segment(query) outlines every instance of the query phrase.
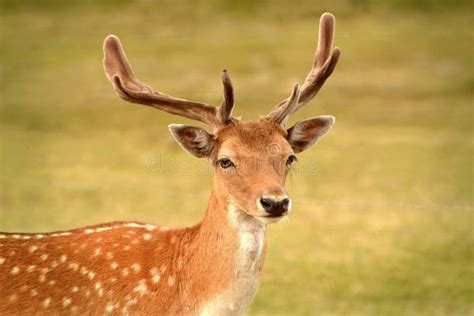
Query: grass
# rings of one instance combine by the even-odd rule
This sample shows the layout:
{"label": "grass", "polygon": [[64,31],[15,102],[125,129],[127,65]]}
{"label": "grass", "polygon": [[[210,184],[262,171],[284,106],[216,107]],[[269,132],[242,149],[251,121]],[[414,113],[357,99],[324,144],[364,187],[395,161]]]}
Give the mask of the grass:
{"label": "grass", "polygon": [[[169,94],[215,103],[221,102],[219,74],[221,68],[229,69],[237,90],[237,114],[252,119],[269,110],[272,105],[289,94],[291,85],[302,80],[309,67],[317,32],[317,17],[325,10],[332,10],[338,19],[336,41],[343,54],[338,68],[315,101],[298,114],[292,121],[319,114],[333,114],[338,118],[334,129],[312,150],[301,155],[299,166],[287,181],[296,210],[289,221],[271,227],[263,282],[248,315],[474,315],[474,252],[472,182],[473,133],[472,128],[474,85],[471,7],[443,6],[443,11],[400,7],[405,1],[394,1],[396,9],[378,8],[369,0],[361,7],[342,1],[315,5],[305,1],[295,9],[282,2],[265,6],[244,2],[239,6],[214,1],[193,8],[183,5],[122,2],[114,8],[110,2],[56,6],[54,1],[17,7],[6,0],[1,14],[0,87],[0,229],[6,231],[46,231],[114,220],[140,220],[172,226],[184,226],[197,222],[203,216],[212,180],[204,162],[195,160],[180,150],[167,131],[167,124],[191,122],[117,99],[103,74],[101,44],[106,35],[113,32],[121,37],[138,77]],[[306,169],[316,158],[316,176]]]}

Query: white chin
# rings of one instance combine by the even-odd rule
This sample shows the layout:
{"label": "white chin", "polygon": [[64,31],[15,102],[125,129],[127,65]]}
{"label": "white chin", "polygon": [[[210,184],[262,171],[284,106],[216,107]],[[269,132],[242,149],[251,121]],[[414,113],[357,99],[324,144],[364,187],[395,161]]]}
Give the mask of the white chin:
{"label": "white chin", "polygon": [[268,217],[258,216],[257,219],[262,222],[266,224],[270,224],[279,222],[284,216],[276,217]]}

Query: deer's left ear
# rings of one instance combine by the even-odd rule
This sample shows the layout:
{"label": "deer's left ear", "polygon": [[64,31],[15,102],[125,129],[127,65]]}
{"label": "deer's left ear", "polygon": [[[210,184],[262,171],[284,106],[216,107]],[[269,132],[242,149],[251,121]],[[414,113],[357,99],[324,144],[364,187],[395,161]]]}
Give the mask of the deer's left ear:
{"label": "deer's left ear", "polygon": [[295,153],[299,153],[309,148],[316,143],[317,140],[326,134],[334,123],[336,119],[332,116],[321,116],[302,121],[297,123],[289,129],[287,131],[287,139]]}
{"label": "deer's left ear", "polygon": [[215,141],[214,137],[205,130],[201,128],[190,126],[178,124],[172,124],[168,126],[171,132],[171,133],[181,147],[191,154],[199,158],[210,158],[213,152],[215,145]]}

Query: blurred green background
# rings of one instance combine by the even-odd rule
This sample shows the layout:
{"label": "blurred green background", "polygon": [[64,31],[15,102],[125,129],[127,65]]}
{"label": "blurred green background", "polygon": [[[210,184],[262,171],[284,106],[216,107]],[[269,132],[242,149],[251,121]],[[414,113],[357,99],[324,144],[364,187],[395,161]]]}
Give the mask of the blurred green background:
{"label": "blurred green background", "polygon": [[263,281],[248,315],[474,315],[473,152],[473,7],[469,1],[399,0],[383,1],[212,1],[191,3],[183,1],[31,1],[1,0],[0,97],[0,231],[50,231],[115,220],[138,220],[172,226],[190,225],[202,219],[213,179],[205,164],[183,152],[168,133],[168,123],[197,123],[119,100],[102,72],[102,40],[112,32],[121,38],[138,78],[171,95],[218,104],[221,99],[220,69],[229,68],[236,89],[238,114],[249,120],[267,112],[274,104],[288,95],[294,82],[301,82],[309,69],[316,43],[319,15],[327,10],[337,15],[336,44],[342,51],[341,63],[315,100],[292,118],[292,122],[318,114],[334,114],[338,121],[329,134],[313,149],[299,156],[301,167],[317,158],[317,174],[298,167],[288,180],[288,189],[294,201],[294,212],[289,220],[271,227]]}

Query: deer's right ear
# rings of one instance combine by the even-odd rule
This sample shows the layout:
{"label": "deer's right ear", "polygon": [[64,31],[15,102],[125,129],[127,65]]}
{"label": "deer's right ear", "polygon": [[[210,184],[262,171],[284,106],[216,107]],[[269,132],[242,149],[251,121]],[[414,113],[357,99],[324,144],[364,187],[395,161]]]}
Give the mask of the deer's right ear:
{"label": "deer's right ear", "polygon": [[215,141],[214,137],[202,128],[178,124],[172,124],[168,126],[171,132],[171,133],[181,147],[191,154],[199,158],[210,158],[213,152],[215,145]]}

